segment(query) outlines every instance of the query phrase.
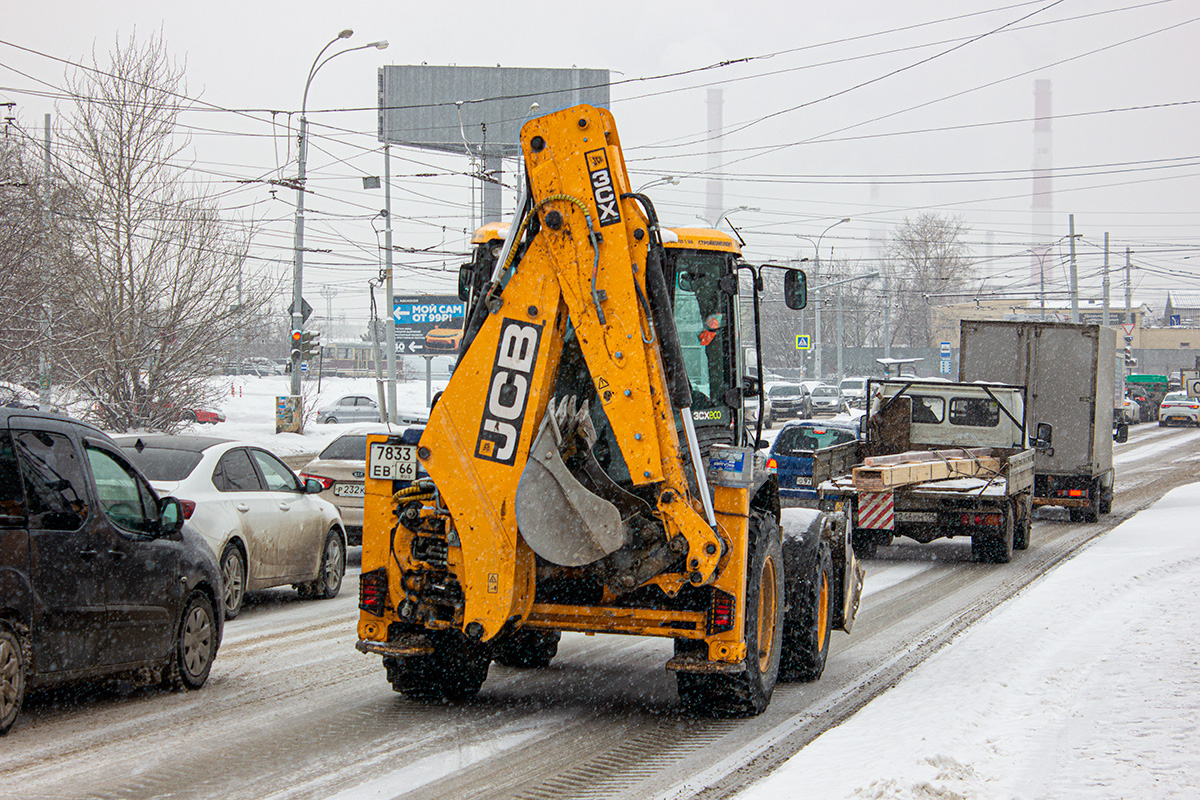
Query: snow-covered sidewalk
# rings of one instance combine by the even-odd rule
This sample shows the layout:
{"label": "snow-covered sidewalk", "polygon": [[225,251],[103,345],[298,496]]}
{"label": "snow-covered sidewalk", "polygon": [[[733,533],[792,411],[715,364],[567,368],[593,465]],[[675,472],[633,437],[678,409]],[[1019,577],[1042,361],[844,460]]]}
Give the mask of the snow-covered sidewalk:
{"label": "snow-covered sidewalk", "polygon": [[1200,526],[1200,483],[1175,489],[1149,509],[1128,520],[981,621],[844,724],[822,735],[768,778],[741,793],[741,800],[853,798],[857,800],[1060,798],[1194,798],[1200,796]]}

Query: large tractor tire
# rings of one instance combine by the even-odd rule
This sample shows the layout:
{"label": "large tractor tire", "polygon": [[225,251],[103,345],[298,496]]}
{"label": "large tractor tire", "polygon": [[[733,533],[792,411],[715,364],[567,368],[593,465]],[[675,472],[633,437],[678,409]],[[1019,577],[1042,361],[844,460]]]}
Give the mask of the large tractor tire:
{"label": "large tractor tire", "polygon": [[491,658],[485,648],[456,633],[445,633],[434,638],[435,653],[427,655],[383,659],[388,679],[394,690],[411,700],[439,703],[460,703],[468,701],[477,695],[486,679]]}
{"label": "large tractor tire", "polygon": [[820,541],[810,560],[796,577],[788,582],[787,591],[788,610],[784,618],[780,679],[786,681],[813,681],[821,676],[828,657],[832,626],[832,557],[828,542]]}
{"label": "large tractor tire", "polygon": [[770,515],[757,515],[750,520],[750,551],[748,555],[747,590],[744,635],[748,653],[737,674],[702,674],[676,671],[677,688],[683,706],[692,713],[720,717],[745,717],[760,714],[768,705],[778,678],[783,639],[784,579],[783,553],[777,523]]}

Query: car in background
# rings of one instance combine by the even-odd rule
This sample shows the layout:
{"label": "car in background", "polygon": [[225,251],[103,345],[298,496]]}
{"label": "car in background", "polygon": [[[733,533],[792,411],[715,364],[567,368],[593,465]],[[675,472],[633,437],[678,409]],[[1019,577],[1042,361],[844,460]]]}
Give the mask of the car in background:
{"label": "car in background", "polygon": [[817,487],[813,485],[813,455],[816,451],[858,440],[861,436],[861,430],[858,420],[807,420],[786,424],[776,438],[769,452],[766,466],[769,471],[774,471],[777,477],[780,499],[804,500],[803,504],[816,507]]}
{"label": "car in background", "polygon": [[[306,464],[300,471],[300,478],[318,482],[322,488],[318,496],[332,503],[339,510],[349,545],[358,547],[362,543],[365,491],[367,436],[374,433],[385,434],[390,432],[382,422],[357,428],[340,436],[324,448],[316,458]],[[403,443],[416,445],[424,428],[408,428],[403,435]],[[423,474],[423,469],[419,469],[419,476]]]}
{"label": "car in background", "polygon": [[808,390],[800,384],[785,382],[767,383],[766,390],[770,408],[767,418],[767,427],[772,427],[778,420],[799,419],[805,419],[811,417],[812,411],[811,398]]}
{"label": "car in background", "polygon": [[841,395],[837,387],[822,385],[813,389],[811,393],[811,416],[832,415],[840,414],[843,408]]}
{"label": "car in background", "polygon": [[852,408],[866,409],[867,400],[867,377],[848,377],[841,380],[838,387],[842,402]]}
{"label": "car in background", "polygon": [[1177,423],[1200,426],[1200,400],[1188,396],[1186,392],[1179,391],[1166,394],[1159,407],[1159,426],[1168,426]]}
{"label": "car in background", "polygon": [[112,439],[90,424],[29,410],[0,409],[0,736],[15,725],[27,690],[66,682],[119,675],[153,679],[175,688],[199,689],[205,683],[220,644],[224,620],[219,603],[222,578],[215,558],[197,532],[188,524],[180,501],[158,494]]}
{"label": "car in background", "polygon": [[1134,398],[1127,394],[1124,398],[1122,413],[1127,424],[1135,424],[1141,421],[1141,406]]}
{"label": "car in background", "polygon": [[378,422],[380,418],[380,412],[376,401],[367,396],[359,395],[345,395],[332,403],[319,409],[317,415],[317,423],[322,424],[330,424],[360,422]]}
{"label": "car in background", "polygon": [[127,457],[147,476],[156,490],[179,499],[188,523],[202,536],[218,560],[223,580],[222,603],[226,619],[237,617],[246,592],[290,584],[306,599],[332,598],[339,593],[345,569],[346,535],[336,507],[316,496],[322,489],[318,481],[303,481],[275,455],[252,444],[211,437],[148,434],[123,436],[115,438]]}
{"label": "car in background", "polygon": [[187,422],[193,422],[199,424],[215,424],[226,421],[226,417],[224,413],[212,409],[194,408],[179,409],[179,420]]}

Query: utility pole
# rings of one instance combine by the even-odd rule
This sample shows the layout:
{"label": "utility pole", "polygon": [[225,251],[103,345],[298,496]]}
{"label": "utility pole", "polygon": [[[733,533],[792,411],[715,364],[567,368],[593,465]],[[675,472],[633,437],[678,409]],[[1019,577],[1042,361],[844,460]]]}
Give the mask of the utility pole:
{"label": "utility pole", "polygon": [[385,204],[385,239],[386,305],[388,321],[385,327],[387,339],[387,359],[388,375],[387,404],[387,418],[393,425],[398,422],[397,401],[397,371],[394,303],[392,223],[390,181],[390,145],[384,144]]}
{"label": "utility pole", "polygon": [[[836,318],[837,336],[838,340],[837,345],[837,375],[839,383],[844,376],[844,364],[843,357],[844,339],[843,316],[842,287],[838,286],[836,300]],[[832,261],[832,250],[831,248],[831,263]]]}
{"label": "utility pole", "polygon": [[1133,323],[1135,318],[1132,306],[1131,262],[1131,251],[1127,246],[1126,250],[1125,281],[1125,307],[1126,305],[1125,320],[1126,323]]}
{"label": "utility pole", "polygon": [[1079,310],[1078,277],[1076,258],[1075,231],[1074,215],[1070,213],[1069,218],[1070,248],[1070,287],[1071,307],[1070,322],[1079,323]]}
{"label": "utility pole", "polygon": [[884,315],[883,321],[884,331],[883,339],[884,357],[891,358],[890,341],[890,306],[891,302],[890,293],[890,280],[886,276],[883,283]]}
{"label": "utility pole", "polygon": [[1106,231],[1104,235],[1104,259],[1103,280],[1102,284],[1103,288],[1103,294],[1102,325],[1107,326],[1110,324],[1110,285],[1109,262],[1109,232]]}
{"label": "utility pole", "polygon": [[817,380],[823,380],[822,359],[823,342],[822,337],[822,319],[821,315],[824,296],[820,280],[820,265],[819,257],[814,263],[814,282],[818,292],[814,308],[814,336],[813,340],[815,349],[814,374],[813,378]]}
{"label": "utility pole", "polygon": [[[53,311],[50,293],[46,292],[43,299],[42,331],[39,356],[39,406],[42,410],[49,411],[52,405],[52,357],[50,341]],[[48,286],[51,284],[49,251],[52,222],[51,193],[51,115],[47,112],[44,117],[44,165],[45,183],[43,189],[44,217],[44,230],[43,243],[40,249],[40,273],[44,275]]]}

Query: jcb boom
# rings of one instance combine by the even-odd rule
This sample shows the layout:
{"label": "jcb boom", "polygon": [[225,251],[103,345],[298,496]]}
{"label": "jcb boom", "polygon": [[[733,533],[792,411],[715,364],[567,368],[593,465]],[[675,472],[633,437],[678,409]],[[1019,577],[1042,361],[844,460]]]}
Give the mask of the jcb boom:
{"label": "jcb boom", "polygon": [[[743,263],[736,242],[715,230],[661,230],[649,198],[631,191],[614,120],[606,110],[580,106],[531,120],[520,133],[527,177],[525,195],[507,231],[494,225],[479,230],[473,260],[460,272],[460,296],[469,303],[461,357],[418,442],[410,435],[370,436],[358,635],[360,651],[382,655],[391,685],[410,698],[462,700],[478,693],[492,661],[511,666],[545,666],[554,656],[561,631],[650,635],[675,639],[675,657],[669,661],[684,705],[709,713],[745,716],[765,709],[777,679],[816,679],[824,667],[831,629],[851,629],[863,576],[850,548],[843,516],[780,511],[776,479],[765,470],[757,431],[745,431],[742,397],[757,394],[756,380],[742,377],[738,294],[740,273],[751,288],[756,344],[763,269]],[[784,296],[793,310],[804,305],[804,273],[784,269]]]}

